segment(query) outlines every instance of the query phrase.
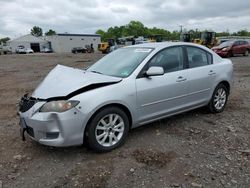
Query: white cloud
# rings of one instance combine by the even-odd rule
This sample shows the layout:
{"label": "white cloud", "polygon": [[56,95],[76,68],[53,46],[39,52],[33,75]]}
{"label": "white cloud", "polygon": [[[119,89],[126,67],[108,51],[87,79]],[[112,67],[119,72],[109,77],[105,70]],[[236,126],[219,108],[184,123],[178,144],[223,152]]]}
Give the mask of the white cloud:
{"label": "white cloud", "polygon": [[94,33],[98,28],[105,29],[111,26],[127,24],[130,20],[139,20],[148,27],[159,27],[170,30],[179,30],[179,25],[183,25],[186,29],[212,29],[216,31],[224,31],[228,29],[231,31],[236,31],[242,29],[246,29],[250,30],[250,0],[235,1],[221,0],[174,0],[170,1],[164,0],[136,0],[138,1],[130,0],[94,0],[90,1],[80,0],[27,0],[0,0],[0,37],[7,36],[13,37],[29,33],[31,28],[35,25],[42,27],[44,31],[54,28],[57,32],[84,33]]}

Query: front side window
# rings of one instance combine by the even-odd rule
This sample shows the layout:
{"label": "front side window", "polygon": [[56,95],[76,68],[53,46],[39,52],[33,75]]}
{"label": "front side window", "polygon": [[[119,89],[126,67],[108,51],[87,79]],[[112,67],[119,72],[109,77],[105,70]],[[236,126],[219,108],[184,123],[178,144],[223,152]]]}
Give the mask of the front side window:
{"label": "front side window", "polygon": [[234,46],[239,46],[240,45],[240,41],[236,41],[234,44]]}
{"label": "front side window", "polygon": [[124,78],[129,76],[138,66],[153,50],[153,48],[146,48],[138,47],[140,48],[133,47],[129,47],[131,48],[121,48],[117,50],[116,50],[100,59],[100,60],[87,69],[89,71],[106,75]]}
{"label": "front side window", "polygon": [[204,66],[211,64],[212,64],[212,58],[211,54],[210,54],[207,52],[199,48],[193,47],[188,47],[186,48],[187,50],[188,60],[189,64],[189,68],[192,68]]}
{"label": "front side window", "polygon": [[158,66],[163,68],[165,73],[170,72],[178,71],[183,69],[183,57],[182,48],[180,47],[171,47],[173,48],[168,48],[161,51],[152,58],[149,63],[149,67],[154,66]]}

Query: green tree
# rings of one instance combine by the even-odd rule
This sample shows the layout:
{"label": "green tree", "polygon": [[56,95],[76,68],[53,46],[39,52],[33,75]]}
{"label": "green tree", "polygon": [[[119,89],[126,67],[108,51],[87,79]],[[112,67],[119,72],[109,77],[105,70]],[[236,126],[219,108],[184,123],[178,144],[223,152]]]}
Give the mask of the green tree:
{"label": "green tree", "polygon": [[250,36],[250,31],[249,33],[246,29],[242,29],[244,30],[241,30],[237,32],[237,36]]}
{"label": "green tree", "polygon": [[46,32],[45,35],[48,36],[56,35],[56,31],[52,30],[53,29],[48,29],[50,30]]}
{"label": "green tree", "polygon": [[[96,34],[101,34],[101,38],[104,42],[107,38],[112,38],[117,39],[121,37],[132,36],[139,37],[137,36],[142,36],[147,37],[161,35],[163,40],[179,40],[180,36],[180,32],[176,30],[171,32],[165,29],[155,27],[151,28],[148,28],[144,26],[142,22],[136,21],[131,21],[126,25],[110,27],[105,31],[100,29],[96,31]],[[201,34],[202,31],[198,29],[192,29],[186,32],[191,33],[192,39],[200,38]],[[233,35],[244,36],[250,36],[250,32],[246,30],[240,30],[240,31],[233,33]],[[227,36],[231,35],[228,30],[226,31],[217,33],[216,35],[217,37],[222,36]]]}
{"label": "green tree", "polygon": [[105,36],[106,32],[100,29],[95,32],[95,33],[101,36],[101,40],[105,41],[103,40],[105,40]]}
{"label": "green tree", "polygon": [[101,36],[105,34],[105,31],[104,31],[100,29],[96,31],[96,34],[102,35]]}
{"label": "green tree", "polygon": [[33,36],[37,36],[38,37],[43,35],[43,33],[42,28],[38,27],[39,26],[35,26],[31,29],[31,33]]}
{"label": "green tree", "polygon": [[0,39],[0,44],[3,43],[5,43],[11,39],[9,37],[5,37]]}
{"label": "green tree", "polygon": [[230,36],[230,33],[228,31],[224,31],[222,32],[218,32],[216,33],[216,37],[219,37]]}
{"label": "green tree", "polygon": [[141,22],[137,21],[129,21],[131,22],[127,25],[126,26],[128,30],[128,34],[132,36],[144,36],[148,34],[147,32],[147,28],[145,27],[144,26]]}

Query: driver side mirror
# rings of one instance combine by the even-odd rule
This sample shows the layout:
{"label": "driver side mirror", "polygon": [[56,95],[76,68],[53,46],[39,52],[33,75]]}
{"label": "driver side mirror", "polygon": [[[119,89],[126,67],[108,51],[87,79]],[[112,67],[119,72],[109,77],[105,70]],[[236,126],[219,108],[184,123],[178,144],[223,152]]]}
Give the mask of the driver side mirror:
{"label": "driver side mirror", "polygon": [[154,66],[150,67],[145,73],[145,74],[147,77],[152,76],[157,76],[165,74],[164,73],[164,71],[162,67]]}

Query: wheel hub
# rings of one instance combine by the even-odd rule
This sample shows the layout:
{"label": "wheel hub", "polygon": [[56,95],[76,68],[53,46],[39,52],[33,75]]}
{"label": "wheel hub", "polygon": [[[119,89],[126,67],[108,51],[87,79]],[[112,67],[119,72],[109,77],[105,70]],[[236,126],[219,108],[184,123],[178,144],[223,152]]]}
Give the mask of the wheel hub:
{"label": "wheel hub", "polygon": [[221,110],[225,105],[227,96],[226,92],[223,88],[219,88],[221,89],[218,89],[215,95],[214,100],[214,105],[217,110]]}
{"label": "wheel hub", "polygon": [[117,114],[108,114],[99,121],[96,127],[95,131],[95,135],[97,142],[101,145],[105,147],[109,147],[114,145],[119,142],[123,135],[125,127],[124,122],[121,116]]}

